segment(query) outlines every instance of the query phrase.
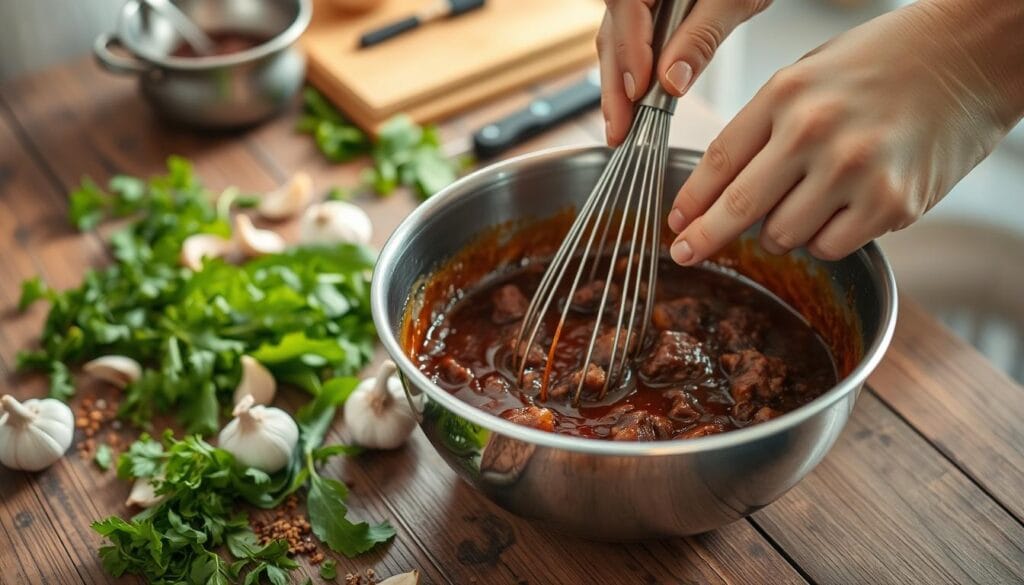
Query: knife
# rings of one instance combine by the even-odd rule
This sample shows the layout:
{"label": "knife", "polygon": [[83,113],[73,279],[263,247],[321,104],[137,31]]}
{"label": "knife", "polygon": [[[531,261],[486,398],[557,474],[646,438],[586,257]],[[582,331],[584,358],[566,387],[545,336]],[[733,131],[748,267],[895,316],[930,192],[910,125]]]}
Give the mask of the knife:
{"label": "knife", "polygon": [[551,94],[534,99],[528,106],[503,118],[487,124],[472,134],[471,146],[464,143],[451,145],[445,150],[455,153],[470,151],[478,160],[493,158],[528,139],[554,127],[579,114],[595,107],[600,103],[600,81],[598,72],[594,70],[579,82]]}
{"label": "knife", "polygon": [[376,45],[410,31],[430,22],[444,18],[452,18],[480,8],[484,6],[486,0],[444,0],[432,5],[417,14],[393,22],[377,29],[368,32],[362,35],[359,41],[360,48],[365,48]]}

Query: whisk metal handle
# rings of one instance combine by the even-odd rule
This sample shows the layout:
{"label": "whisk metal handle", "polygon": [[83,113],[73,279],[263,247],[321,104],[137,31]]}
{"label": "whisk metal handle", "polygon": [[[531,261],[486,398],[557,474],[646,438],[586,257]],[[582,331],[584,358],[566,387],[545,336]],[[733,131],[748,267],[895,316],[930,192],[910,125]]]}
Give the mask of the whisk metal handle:
{"label": "whisk metal handle", "polygon": [[[658,4],[654,18],[654,30],[652,39],[653,61],[656,67],[660,53],[680,24],[690,11],[696,0],[661,0]],[[652,77],[649,89],[637,104],[655,108],[665,111],[670,114],[674,112],[677,98],[665,91],[655,73]]]}

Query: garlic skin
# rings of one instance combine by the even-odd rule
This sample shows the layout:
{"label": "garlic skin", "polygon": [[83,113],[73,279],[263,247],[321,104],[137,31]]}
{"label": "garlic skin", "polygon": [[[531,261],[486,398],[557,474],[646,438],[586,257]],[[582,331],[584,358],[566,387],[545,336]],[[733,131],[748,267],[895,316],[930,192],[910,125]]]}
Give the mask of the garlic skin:
{"label": "garlic skin", "polygon": [[179,257],[180,264],[193,271],[201,271],[203,258],[218,258],[223,257],[231,253],[233,246],[232,241],[213,234],[195,234],[186,238],[183,242]]}
{"label": "garlic skin", "polygon": [[30,471],[38,471],[50,466],[62,457],[71,444],[74,431],[74,419],[71,409],[61,401],[53,399],[30,399],[21,404],[11,396],[5,394],[0,400],[2,411],[0,415],[0,463],[9,468]]}
{"label": "garlic skin", "polygon": [[240,359],[242,372],[239,384],[233,395],[233,403],[237,405],[243,400],[246,395],[251,395],[255,404],[266,405],[271,404],[276,394],[276,381],[270,371],[254,358],[244,354]]}
{"label": "garlic skin", "polygon": [[278,221],[290,218],[298,214],[310,204],[313,198],[313,184],[312,179],[306,172],[298,172],[288,182],[277,189],[266,194],[261,200],[257,208],[258,213],[263,217],[272,220]]}
{"label": "garlic skin", "polygon": [[108,383],[118,388],[122,389],[141,378],[142,372],[142,367],[137,361],[126,356],[116,355],[107,355],[91,360],[83,365],[83,370],[86,374]]}
{"label": "garlic skin", "polygon": [[303,244],[335,244],[340,243],[369,244],[373,231],[370,218],[359,206],[343,201],[327,201],[310,207],[301,218],[299,241]]}
{"label": "garlic skin", "polygon": [[235,216],[234,221],[235,236],[241,250],[246,257],[255,257],[283,252],[286,247],[285,240],[278,234],[271,230],[260,229],[254,226],[251,219],[246,215],[240,214]]}
{"label": "garlic skin", "polygon": [[166,494],[160,495],[156,495],[155,490],[155,486],[153,482],[153,478],[140,477],[135,479],[129,495],[125,502],[126,507],[138,506],[136,507],[149,508],[155,506],[160,503],[166,498]]}
{"label": "garlic skin", "polygon": [[419,585],[420,577],[418,570],[414,570],[409,572],[391,576],[383,581],[379,581],[376,585]]}
{"label": "garlic skin", "polygon": [[283,468],[289,463],[298,440],[299,432],[296,424],[289,414],[281,409],[254,404],[253,395],[247,395],[236,405],[233,413],[235,417],[221,431],[218,438],[219,446],[232,454],[243,465],[256,468],[268,473],[273,473]]}
{"label": "garlic skin", "polygon": [[387,359],[380,367],[376,376],[362,380],[344,404],[344,421],[353,441],[364,447],[375,449],[394,449],[403,445],[417,425],[417,416],[406,398],[401,382],[395,374],[396,368],[395,363]]}

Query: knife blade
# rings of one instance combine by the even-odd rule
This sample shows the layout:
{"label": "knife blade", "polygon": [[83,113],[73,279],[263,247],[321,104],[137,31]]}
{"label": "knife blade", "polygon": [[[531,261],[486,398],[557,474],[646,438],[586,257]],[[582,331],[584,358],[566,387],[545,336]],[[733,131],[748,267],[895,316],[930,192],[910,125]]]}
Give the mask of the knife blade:
{"label": "knife blade", "polygon": [[455,141],[446,147],[446,152],[454,156],[471,153],[479,160],[491,159],[531,138],[597,106],[600,102],[600,81],[598,72],[593,70],[577,83],[555,92],[532,100],[526,107],[507,116],[489,123],[483,126],[466,139]]}

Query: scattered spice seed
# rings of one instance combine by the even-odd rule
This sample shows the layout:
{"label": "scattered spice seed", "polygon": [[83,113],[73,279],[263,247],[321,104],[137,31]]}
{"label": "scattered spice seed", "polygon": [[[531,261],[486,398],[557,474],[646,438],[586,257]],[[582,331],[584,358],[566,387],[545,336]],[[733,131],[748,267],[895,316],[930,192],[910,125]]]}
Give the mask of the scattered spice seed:
{"label": "scattered spice seed", "polygon": [[323,561],[325,557],[311,536],[311,527],[307,519],[301,514],[294,513],[299,503],[295,495],[286,499],[283,505],[279,508],[271,521],[256,519],[252,520],[251,527],[262,545],[275,540],[285,540],[288,544],[289,555],[308,555],[311,564],[317,564]]}

